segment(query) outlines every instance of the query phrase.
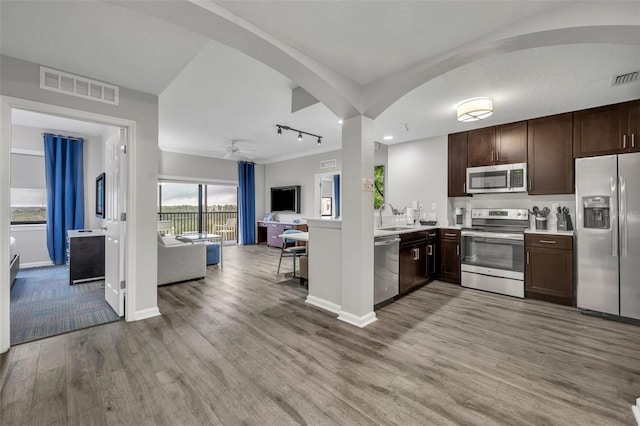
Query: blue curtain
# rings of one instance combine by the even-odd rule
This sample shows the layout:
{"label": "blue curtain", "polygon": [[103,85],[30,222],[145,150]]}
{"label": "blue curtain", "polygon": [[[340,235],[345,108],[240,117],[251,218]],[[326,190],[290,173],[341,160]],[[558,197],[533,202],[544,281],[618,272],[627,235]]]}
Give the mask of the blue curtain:
{"label": "blue curtain", "polygon": [[248,245],[256,243],[256,232],[255,228],[256,224],[255,215],[255,184],[254,163],[241,161],[238,164],[239,188],[239,198],[238,202],[239,218],[239,233],[241,245]]}
{"label": "blue curtain", "polygon": [[83,169],[83,140],[48,134],[44,134],[45,167],[47,194],[47,245],[50,258],[57,265],[64,264],[66,259],[66,230],[80,229],[84,228],[84,192]]}
{"label": "blue curtain", "polygon": [[341,200],[340,191],[340,175],[334,175],[333,183],[334,185],[335,210],[335,216],[336,218],[340,217]]}

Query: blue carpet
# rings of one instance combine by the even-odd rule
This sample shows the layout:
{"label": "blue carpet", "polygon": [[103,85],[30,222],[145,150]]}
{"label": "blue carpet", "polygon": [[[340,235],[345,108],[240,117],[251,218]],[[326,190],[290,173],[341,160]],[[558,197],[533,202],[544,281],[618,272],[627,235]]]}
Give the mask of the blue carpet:
{"label": "blue carpet", "polygon": [[19,271],[14,285],[11,290],[10,318],[11,322],[11,341],[12,345],[84,328],[119,320],[120,319],[104,299],[104,281],[95,281],[69,286],[69,275],[66,266],[57,266],[25,269]]}

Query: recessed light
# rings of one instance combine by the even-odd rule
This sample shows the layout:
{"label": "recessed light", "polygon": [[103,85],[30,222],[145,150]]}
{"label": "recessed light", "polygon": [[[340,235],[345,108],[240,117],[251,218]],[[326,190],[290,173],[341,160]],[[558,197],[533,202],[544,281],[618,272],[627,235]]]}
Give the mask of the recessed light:
{"label": "recessed light", "polygon": [[338,124],[343,124],[343,120],[341,118],[339,121],[338,119]]}
{"label": "recessed light", "polygon": [[393,138],[393,136],[389,135],[387,135],[382,138],[385,140],[392,140]]}

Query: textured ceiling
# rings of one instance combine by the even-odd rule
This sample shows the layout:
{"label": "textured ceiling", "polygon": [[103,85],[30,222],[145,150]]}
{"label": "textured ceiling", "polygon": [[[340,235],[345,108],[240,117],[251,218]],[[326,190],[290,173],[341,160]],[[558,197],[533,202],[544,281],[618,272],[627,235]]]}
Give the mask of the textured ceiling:
{"label": "textured ceiling", "polygon": [[[626,45],[612,40],[607,46],[578,39],[559,46],[498,51],[490,57],[440,71],[436,57],[450,57],[461,51],[482,52],[482,43],[544,28],[563,28],[578,25],[626,25],[638,29],[640,10],[639,2],[451,1],[317,1],[281,2],[269,1],[213,2],[202,0],[196,4],[183,1],[148,2],[0,1],[0,50],[4,54],[153,94],[159,94],[160,148],[223,157],[231,140],[261,163],[341,147],[341,130],[336,115],[321,103],[291,114],[291,89],[299,85],[309,89],[314,80],[358,103],[351,80],[383,88],[386,81],[416,67],[427,66],[435,77],[400,98],[375,119],[375,141],[390,133],[395,143],[418,140],[473,128],[519,120],[640,97],[640,82],[615,88],[608,87],[610,75],[640,69],[640,29],[636,41]],[[480,123],[462,124],[455,120],[454,104],[474,96],[494,97],[495,114]],[[277,138],[275,124],[283,124],[325,137],[321,148],[307,138],[300,144],[292,132]],[[227,45],[208,39],[214,35]],[[252,57],[261,57],[270,67]]]}

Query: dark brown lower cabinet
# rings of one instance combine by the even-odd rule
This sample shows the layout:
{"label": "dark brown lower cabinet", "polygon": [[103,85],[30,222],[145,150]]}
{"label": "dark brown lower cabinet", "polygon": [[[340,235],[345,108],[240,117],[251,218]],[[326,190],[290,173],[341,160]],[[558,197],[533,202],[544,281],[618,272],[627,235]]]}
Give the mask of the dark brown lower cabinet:
{"label": "dark brown lower cabinet", "polygon": [[525,239],[526,260],[525,269],[525,297],[547,301],[565,305],[574,306],[574,270],[573,237],[568,236],[537,234],[526,234]]}
{"label": "dark brown lower cabinet", "polygon": [[433,230],[427,232],[427,242],[426,265],[426,270],[427,280],[430,281],[434,280],[438,275],[439,271],[438,264],[438,234],[437,230]]}
{"label": "dark brown lower cabinet", "polygon": [[407,293],[416,287],[426,283],[427,281],[427,239],[426,232],[415,232],[406,234],[400,234],[401,240],[399,254],[399,292],[401,295]]}
{"label": "dark brown lower cabinet", "polygon": [[439,279],[443,281],[451,282],[456,284],[460,284],[460,279],[461,275],[460,268],[460,230],[440,229],[439,251],[440,263]]}

